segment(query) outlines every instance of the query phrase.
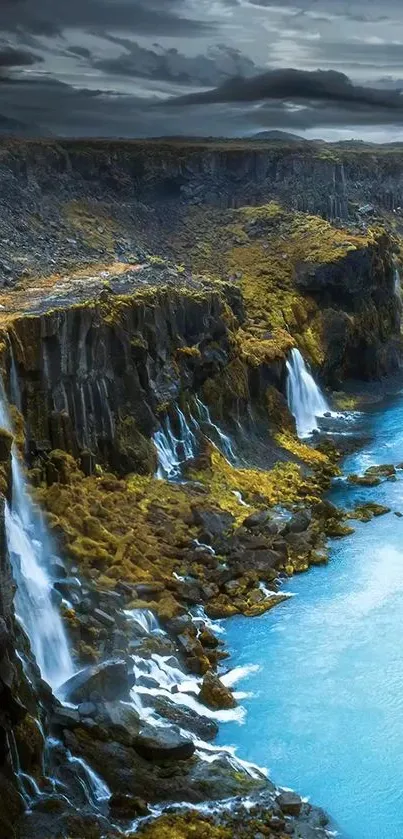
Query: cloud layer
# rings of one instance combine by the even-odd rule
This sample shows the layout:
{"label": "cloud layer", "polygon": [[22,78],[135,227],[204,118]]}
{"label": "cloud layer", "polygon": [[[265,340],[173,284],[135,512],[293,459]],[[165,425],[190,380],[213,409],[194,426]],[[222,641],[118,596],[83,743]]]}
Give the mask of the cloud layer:
{"label": "cloud layer", "polygon": [[403,76],[403,9],[400,0],[336,0],[214,0],[0,0],[0,129],[31,132],[68,135],[143,136],[174,134],[247,136],[269,128],[342,136],[346,133],[369,137],[383,125],[395,140],[403,123],[400,87]]}

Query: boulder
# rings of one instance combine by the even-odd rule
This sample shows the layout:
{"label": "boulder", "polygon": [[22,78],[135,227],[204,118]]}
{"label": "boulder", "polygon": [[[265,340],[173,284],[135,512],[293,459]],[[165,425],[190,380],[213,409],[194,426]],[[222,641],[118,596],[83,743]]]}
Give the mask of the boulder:
{"label": "boulder", "polygon": [[115,793],[109,800],[109,807],[112,813],[116,814],[120,818],[128,818],[132,819],[140,817],[144,817],[150,814],[150,812],[145,801],[138,797],[119,793]]}
{"label": "boulder", "polygon": [[283,813],[286,815],[298,817],[301,811],[303,802],[299,795],[294,792],[290,791],[283,791],[277,798],[277,802]]}
{"label": "boulder", "polygon": [[182,652],[189,656],[201,657],[205,654],[202,646],[200,642],[196,636],[186,630],[186,631],[177,636],[177,640],[180,648]]}
{"label": "boulder", "polygon": [[214,649],[218,647],[219,643],[219,640],[215,634],[211,630],[206,627],[204,627],[199,636],[199,640],[203,647],[210,649]]}
{"label": "boulder", "polygon": [[193,510],[193,519],[194,523],[202,528],[205,533],[212,537],[221,536],[231,529],[234,519],[230,513],[213,511],[214,510],[206,510],[195,507]]}
{"label": "boulder", "polygon": [[218,724],[213,720],[206,716],[200,715],[191,709],[183,705],[178,704],[167,698],[160,696],[142,696],[143,704],[152,707],[158,715],[185,730],[197,735],[198,738],[205,741],[210,741],[214,740],[218,733],[219,729]]}
{"label": "boulder", "polygon": [[51,726],[59,728],[74,728],[80,724],[80,715],[77,710],[61,706],[55,710],[51,718]]}
{"label": "boulder", "polygon": [[77,709],[80,717],[92,717],[96,715],[97,711],[97,707],[95,703],[89,702],[84,702],[79,705]]}
{"label": "boulder", "polygon": [[135,585],[135,589],[137,593],[137,597],[142,600],[148,600],[153,601],[158,600],[158,596],[161,596],[164,590],[164,584],[156,582],[154,583],[144,583]]}
{"label": "boulder", "polygon": [[365,470],[365,476],[388,477],[396,475],[396,467],[392,464],[384,464],[380,465],[372,466]]}
{"label": "boulder", "polygon": [[192,740],[185,737],[181,734],[180,729],[175,726],[160,727],[155,728],[148,724],[144,724],[133,743],[133,747],[138,754],[145,759],[152,762],[187,760],[192,757],[195,751],[195,746]]}
{"label": "boulder", "polygon": [[259,550],[244,550],[239,556],[235,570],[239,572],[243,572],[249,570],[264,574],[268,570],[278,568],[283,562],[288,552],[285,549],[285,555],[277,550],[267,549],[261,549]]}
{"label": "boulder", "polygon": [[62,596],[69,600],[71,600],[72,593],[77,593],[81,592],[82,587],[80,581],[75,577],[65,577],[64,579],[55,581],[54,584],[54,588],[62,594]]}
{"label": "boulder", "polygon": [[258,528],[267,525],[271,518],[271,514],[269,510],[260,510],[248,516],[243,522],[243,526],[249,529]]}
{"label": "boulder", "polygon": [[54,555],[50,557],[50,570],[53,577],[59,579],[59,580],[64,579],[67,577],[66,569],[62,559]]}
{"label": "boulder", "polygon": [[115,626],[115,619],[113,616],[98,608],[93,610],[93,615],[96,620],[101,624],[106,627],[110,628]]}
{"label": "boulder", "polygon": [[306,531],[310,524],[312,516],[310,510],[305,509],[299,511],[291,517],[286,524],[283,531],[285,533],[293,533],[297,534]]}
{"label": "boulder", "polygon": [[349,483],[355,485],[369,487],[373,487],[377,486],[381,483],[381,479],[376,475],[365,475],[361,476],[353,474],[349,474],[347,479]]}
{"label": "boulder", "polygon": [[92,701],[92,695],[97,694],[105,700],[110,701],[118,699],[128,699],[131,686],[132,686],[127,670],[126,661],[115,659],[100,664],[87,667],[80,671],[68,680],[59,690],[59,694],[64,700],[77,704]]}
{"label": "boulder", "polygon": [[214,673],[210,671],[205,674],[198,699],[209,708],[220,710],[230,709],[236,707],[236,702],[232,693]]}

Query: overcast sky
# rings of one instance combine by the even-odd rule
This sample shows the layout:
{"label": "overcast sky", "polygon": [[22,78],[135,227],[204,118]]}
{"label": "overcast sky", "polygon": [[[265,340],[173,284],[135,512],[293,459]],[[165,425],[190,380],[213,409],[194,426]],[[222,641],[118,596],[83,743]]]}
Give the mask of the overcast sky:
{"label": "overcast sky", "polygon": [[383,142],[403,139],[403,20],[403,0],[279,0],[278,5],[272,0],[0,0],[0,129],[39,134],[139,137],[168,135],[247,136],[274,129],[333,140],[353,137]]}

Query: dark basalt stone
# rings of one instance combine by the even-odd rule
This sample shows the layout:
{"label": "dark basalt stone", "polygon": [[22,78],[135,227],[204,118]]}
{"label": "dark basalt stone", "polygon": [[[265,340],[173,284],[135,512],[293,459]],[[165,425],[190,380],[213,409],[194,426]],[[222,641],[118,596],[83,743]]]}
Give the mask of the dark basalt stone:
{"label": "dark basalt stone", "polygon": [[283,791],[277,798],[277,802],[282,811],[285,815],[294,816],[299,816],[301,811],[302,805],[303,803],[301,797],[294,792],[290,791]]}
{"label": "dark basalt stone", "polygon": [[129,698],[131,684],[125,661],[117,659],[105,662],[101,664],[88,667],[80,671],[68,680],[59,690],[59,694],[64,700],[78,704],[89,701],[94,693],[99,694],[105,701],[112,701],[118,699]]}
{"label": "dark basalt stone", "polygon": [[61,707],[56,710],[52,716],[51,721],[51,726],[62,729],[67,728],[74,728],[80,724],[80,714],[78,710],[67,708],[61,706]]}
{"label": "dark basalt stone", "polygon": [[298,512],[294,515],[289,520],[284,527],[283,532],[284,534],[293,533],[297,534],[306,531],[310,524],[312,516],[309,510],[305,509]]}
{"label": "dark basalt stone", "polygon": [[164,697],[158,696],[154,697],[150,696],[146,697],[142,697],[143,704],[153,707],[157,714],[162,717],[179,726],[183,730],[189,731],[197,735],[199,739],[206,741],[210,741],[214,740],[218,733],[219,729],[218,724],[213,720],[206,716],[199,715],[191,709],[183,705],[180,705]]}
{"label": "dark basalt stone", "polygon": [[215,537],[224,535],[232,526],[234,520],[232,514],[223,512],[219,513],[197,508],[193,508],[193,517],[194,523],[202,527],[206,534],[210,537]]}
{"label": "dark basalt stone", "polygon": [[133,818],[144,817],[150,814],[149,808],[143,799],[133,796],[115,793],[109,801],[109,807],[112,813],[120,818]]}
{"label": "dark basalt stone", "polygon": [[192,740],[185,738],[180,732],[179,728],[172,726],[156,729],[149,725],[144,725],[135,739],[133,745],[137,753],[147,760],[153,762],[187,760],[192,757],[195,751],[195,746]]}

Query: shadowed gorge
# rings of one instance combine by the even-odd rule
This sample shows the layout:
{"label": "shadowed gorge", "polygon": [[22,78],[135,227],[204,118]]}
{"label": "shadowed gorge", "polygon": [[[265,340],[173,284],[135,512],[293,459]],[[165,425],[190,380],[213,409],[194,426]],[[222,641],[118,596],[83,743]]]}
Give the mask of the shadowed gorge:
{"label": "shadowed gorge", "polygon": [[[309,794],[310,765],[291,792],[280,760],[281,779],[261,768],[275,764],[260,730],[261,751],[243,740],[250,727],[252,701],[242,688],[271,673],[270,640],[263,634],[257,646],[268,651],[264,661],[244,653],[257,628],[291,614],[302,571],[326,590],[329,558],[332,575],[336,544],[349,545],[361,527],[390,514],[388,487],[398,487],[402,468],[397,458],[360,464],[373,430],[370,419],[384,395],[401,388],[401,149],[251,142],[4,141],[0,148],[2,251],[0,257],[0,491],[0,837],[12,839],[115,839],[119,836],[169,837],[326,839],[342,820],[338,802],[317,791],[329,814],[299,796]],[[276,674],[285,692],[299,689],[291,672],[289,685]],[[238,650],[237,626],[246,640]]]}

